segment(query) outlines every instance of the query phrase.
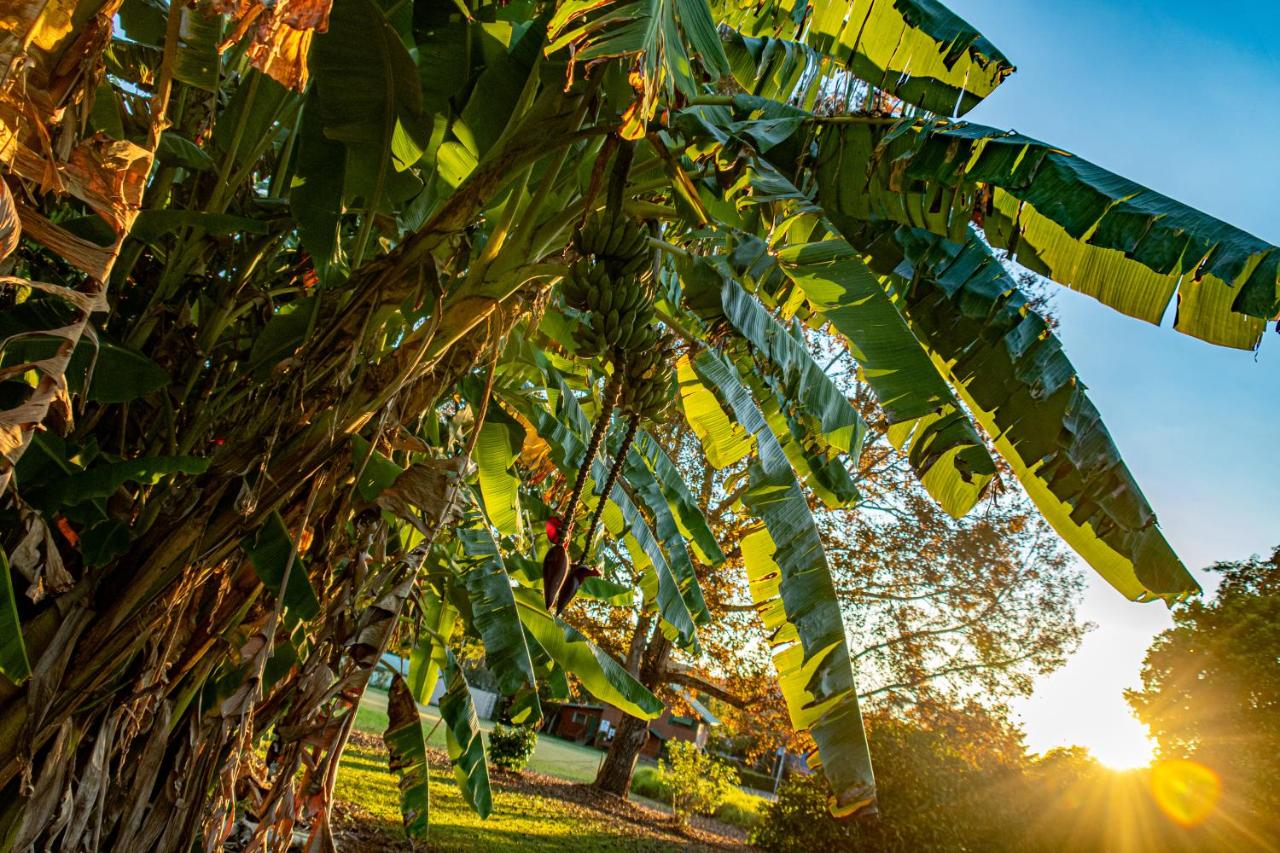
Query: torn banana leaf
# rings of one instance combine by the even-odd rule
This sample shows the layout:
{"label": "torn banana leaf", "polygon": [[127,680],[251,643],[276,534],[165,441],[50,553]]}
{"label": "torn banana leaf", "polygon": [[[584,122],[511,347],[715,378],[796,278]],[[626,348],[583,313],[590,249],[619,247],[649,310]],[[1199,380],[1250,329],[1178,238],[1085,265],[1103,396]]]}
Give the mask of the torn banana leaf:
{"label": "torn banana leaf", "polygon": [[981,423],[1046,519],[1078,554],[1123,594],[1134,600],[1182,600],[1200,588],[1165,540],[1155,516],[1085,392],[1085,388],[1044,319],[1031,308],[1007,271],[975,233],[963,246],[922,231],[900,228],[891,237],[905,259],[895,272],[906,281],[907,308],[913,324],[977,420]]}
{"label": "torn banana leaf", "polygon": [[735,362],[742,371],[744,380],[756,400],[768,426],[796,472],[815,495],[829,508],[852,506],[860,496],[855,482],[844,462],[845,455],[830,455],[828,449],[818,446],[813,437],[817,430],[810,428],[810,424],[802,424],[795,410],[794,403],[775,387],[766,383],[756,372],[760,368],[754,361],[743,359]]}
{"label": "torn banana leaf", "polygon": [[724,46],[732,74],[739,85],[749,94],[786,103],[796,103],[810,111],[821,94],[826,75],[835,70],[838,61],[803,43],[765,36],[755,39],[729,29],[724,35]]}
{"label": "torn banana leaf", "polygon": [[836,239],[785,247],[777,254],[781,268],[803,291],[808,299],[846,340],[851,353],[881,405],[891,425],[889,439],[905,453],[925,488],[951,516],[961,517],[975,505],[995,473],[995,465],[979,435],[881,283],[846,240]]}
{"label": "torn banana leaf", "polygon": [[461,667],[450,650],[445,649],[445,669],[446,689],[439,702],[440,715],[445,725],[446,747],[463,798],[482,820],[487,818],[492,811],[492,798],[486,754],[478,719],[470,691]]}
{"label": "torn banana leaf", "polygon": [[753,598],[764,622],[793,726],[810,733],[818,747],[820,763],[833,791],[831,809],[837,816],[875,810],[875,786],[842,616],[820,533],[794,472],[735,368],[716,352],[702,351],[695,366],[710,385],[720,389],[738,421],[757,438],[758,454],[749,469],[749,488],[743,500],[749,513],[764,521],[764,528],[746,536],[741,545]]}
{"label": "torn banana leaf", "polygon": [[755,347],[756,352],[774,366],[777,372],[779,389],[786,399],[795,401],[799,408],[818,422],[820,438],[835,450],[847,454],[856,462],[867,427],[858,412],[815,361],[802,340],[795,337],[775,319],[757,300],[731,279],[725,278],[721,292],[722,304],[725,315],[734,328]]}
{"label": "torn banana leaf", "polygon": [[906,121],[891,129],[867,124],[828,126],[819,135],[818,199],[829,215],[903,223],[963,243],[971,220],[980,224],[989,243],[1031,270],[1096,299],[1125,314],[1159,325],[1175,292],[1179,296],[1175,329],[1211,343],[1245,349],[1257,348],[1266,323],[1280,312],[1280,249],[1227,224],[1068,153],[1019,134],[967,123]]}
{"label": "torn banana leaf", "polygon": [[659,484],[678,525],[682,533],[703,563],[714,566],[724,562],[725,557],[697,501],[672,461],[654,438],[642,429],[637,433],[633,446],[643,457]]}
{"label": "torn banana leaf", "polygon": [[686,420],[698,439],[708,464],[719,471],[742,460],[752,454],[754,442],[750,434],[725,414],[718,402],[713,391],[705,386],[695,371],[688,356],[681,356],[677,364],[677,374],[681,402]]}
{"label": "torn banana leaf", "polygon": [[[684,538],[657,480],[646,464],[643,457],[633,445],[628,451],[623,470],[623,478],[638,501],[648,509],[654,521],[654,532],[660,539],[668,559],[668,565],[688,610],[696,624],[708,624],[711,620]],[[620,438],[611,451],[616,455],[616,445],[621,443]]]}
{"label": "torn banana leaf", "polygon": [[389,753],[389,769],[399,776],[400,806],[405,832],[411,840],[427,836],[429,808],[429,770],[424,737],[418,708],[403,677],[398,673],[393,673],[387,700],[388,726],[384,733],[384,740]]}
{"label": "torn banana leaf", "polygon": [[[698,78],[693,71],[696,67],[714,80],[729,69],[714,21],[705,0],[615,0],[602,10],[600,0],[567,0],[558,4],[548,26],[547,55],[572,45],[574,61],[586,63],[614,57],[637,56],[636,66],[642,73],[650,89],[673,86],[687,94],[698,93]],[[696,66],[692,62],[685,44],[693,48],[696,58]]]}
{"label": "torn banana leaf", "polygon": [[769,0],[757,3],[744,0],[720,0],[712,6],[722,22],[745,36],[764,36],[799,41],[844,66],[854,76],[909,103],[942,115],[963,115],[993,91],[1015,69],[1008,59],[978,31],[935,0]]}
{"label": "torn banana leaf", "polygon": [[[767,199],[772,208],[775,234],[787,233],[791,242],[773,254],[778,267],[817,314],[808,319],[813,326],[825,318],[843,338],[886,415],[890,427],[888,439],[905,454],[927,492],[951,515],[958,517],[968,512],[985,492],[996,468],[980,436],[907,324],[893,298],[855,250],[835,233],[820,209],[766,159],[748,157],[748,163],[734,193],[739,204],[761,204]],[[716,421],[716,407],[700,401],[693,426],[699,437]],[[680,372],[682,395],[696,402],[701,391]],[[732,428],[717,425],[721,434],[733,436]],[[712,118],[723,120],[728,111]]]}
{"label": "torn banana leaf", "polygon": [[[696,645],[697,640],[695,619],[685,598],[687,583],[683,584],[673,571],[646,519],[626,493],[621,483],[616,483],[609,498],[620,513],[628,546],[637,565],[651,567],[657,582],[654,598],[666,630],[681,647],[690,648]],[[552,450],[552,458],[570,480],[576,473],[571,466],[584,457],[585,437],[592,428],[567,385],[560,382],[560,417],[556,418],[539,406],[531,406],[522,411]],[[597,456],[592,465],[592,482],[601,484],[607,478],[608,463]],[[595,503],[589,490],[584,490],[582,512]],[[694,605],[702,598],[699,591]]]}
{"label": "torn banana leaf", "polygon": [[[464,553],[473,560],[464,577],[471,606],[471,619],[485,646],[485,665],[495,677],[502,692],[512,696],[522,689],[536,690],[537,680],[501,551],[487,527],[458,529]],[[514,722],[535,722],[542,717],[536,699],[527,711],[530,715]]]}

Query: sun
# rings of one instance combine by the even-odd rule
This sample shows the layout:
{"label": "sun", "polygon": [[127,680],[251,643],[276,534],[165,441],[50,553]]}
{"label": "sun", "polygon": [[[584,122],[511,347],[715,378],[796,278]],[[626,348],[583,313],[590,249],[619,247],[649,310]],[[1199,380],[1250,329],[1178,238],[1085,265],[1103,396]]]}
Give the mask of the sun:
{"label": "sun", "polygon": [[1092,732],[1085,743],[1091,754],[1102,764],[1111,770],[1120,771],[1133,770],[1150,766],[1154,757],[1154,744],[1140,725],[1136,725],[1131,729],[1127,727],[1113,727]]}

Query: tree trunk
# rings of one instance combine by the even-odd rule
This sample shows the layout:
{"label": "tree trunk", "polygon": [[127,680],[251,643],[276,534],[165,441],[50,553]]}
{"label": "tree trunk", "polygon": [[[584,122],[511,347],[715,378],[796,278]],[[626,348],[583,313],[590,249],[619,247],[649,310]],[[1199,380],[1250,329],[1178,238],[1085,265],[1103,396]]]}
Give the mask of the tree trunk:
{"label": "tree trunk", "polygon": [[[640,752],[648,738],[649,722],[624,714],[594,784],[598,789],[626,798],[629,792],[631,781]],[[659,630],[654,630],[651,638],[647,636],[649,621],[643,616],[633,637],[632,649],[628,657],[629,662],[643,658],[638,679],[652,691],[659,685],[671,650],[671,641]]]}
{"label": "tree trunk", "polygon": [[639,754],[648,737],[648,722],[624,714],[621,720],[608,752],[595,781],[595,788],[626,798],[629,791],[631,780]]}

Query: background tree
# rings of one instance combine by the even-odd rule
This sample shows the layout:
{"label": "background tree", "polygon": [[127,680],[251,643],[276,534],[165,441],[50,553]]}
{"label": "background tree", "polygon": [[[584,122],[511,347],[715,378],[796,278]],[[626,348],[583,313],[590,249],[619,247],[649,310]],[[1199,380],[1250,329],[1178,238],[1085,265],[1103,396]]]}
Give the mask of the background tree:
{"label": "background tree", "polygon": [[1035,818],[1035,805],[1023,775],[1026,763],[1020,732],[979,706],[967,706],[925,721],[917,716],[868,715],[868,735],[877,758],[877,777],[884,801],[880,821],[832,820],[824,811],[824,783],[819,776],[794,777],[784,784],[777,802],[771,805],[752,841],[765,850],[850,849],[882,851],[996,849],[1025,849],[1026,828]]}
{"label": "background tree", "polygon": [[1143,853],[1271,849],[1273,836],[1267,812],[1203,810],[1191,821],[1176,800],[1186,798],[1185,778],[1174,781],[1175,798],[1170,800],[1155,768],[1117,772],[1102,765],[1080,747],[1058,748],[1039,756],[1027,756],[1020,731],[978,705],[934,709],[929,715],[868,716],[869,740],[877,758],[877,778],[883,805],[880,820],[835,819],[825,810],[826,786],[820,775],[791,777],[768,807],[751,840],[765,850],[852,849],[876,851],[959,851],[979,849],[1048,851],[1103,850]]}
{"label": "background tree", "polygon": [[[835,588],[851,632],[851,648],[859,666],[859,695],[864,704],[891,712],[948,708],[972,699],[994,708],[1011,697],[1029,694],[1034,676],[1055,669],[1075,647],[1085,629],[1074,613],[1084,584],[1051,532],[1016,491],[987,500],[966,519],[951,519],[916,485],[907,462],[884,440],[864,445],[856,480],[862,499],[857,510],[814,508],[831,561]],[[701,632],[701,654],[695,657],[671,651],[651,690],[676,685],[724,702],[718,713],[729,729],[747,732],[747,757],[772,754],[779,745],[807,752],[813,744],[792,734],[749,597],[739,555],[732,549],[751,520],[734,511],[723,487],[733,474],[715,476],[712,505],[725,508],[707,517],[729,557],[725,567],[700,579],[713,622]],[[651,648],[669,645],[650,622],[622,619],[611,631],[593,632],[603,646],[637,665]],[[624,794],[648,723],[624,723],[628,738],[614,738],[599,781]],[[682,703],[678,693],[660,692],[667,703]]]}
{"label": "background tree", "polygon": [[1280,747],[1280,574],[1279,547],[1270,557],[1218,563],[1208,569],[1221,577],[1212,601],[1195,601],[1174,609],[1174,626],[1156,637],[1144,660],[1141,689],[1126,691],[1126,698],[1158,744],[1160,758],[1191,758],[1220,774],[1225,806],[1247,825],[1261,823],[1274,835],[1280,798],[1274,783],[1276,771],[1272,758]]}

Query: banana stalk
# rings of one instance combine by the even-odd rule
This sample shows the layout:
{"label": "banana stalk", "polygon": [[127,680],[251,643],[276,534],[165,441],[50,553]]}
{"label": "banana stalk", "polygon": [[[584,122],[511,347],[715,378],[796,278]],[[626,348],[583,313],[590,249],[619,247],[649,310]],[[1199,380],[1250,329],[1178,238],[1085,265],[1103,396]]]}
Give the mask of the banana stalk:
{"label": "banana stalk", "polygon": [[604,484],[600,499],[595,508],[588,530],[582,553],[584,562],[590,560],[593,541],[606,504],[612,489],[624,465],[627,454],[637,432],[641,419],[639,414],[631,414],[626,432],[615,459]]}
{"label": "banana stalk", "polygon": [[560,541],[566,545],[571,542],[575,524],[576,509],[589,472],[609,423],[613,411],[617,403],[622,387],[622,371],[616,369],[606,386],[601,410],[598,416],[583,459],[578,470],[575,482],[564,516],[564,532]]}

